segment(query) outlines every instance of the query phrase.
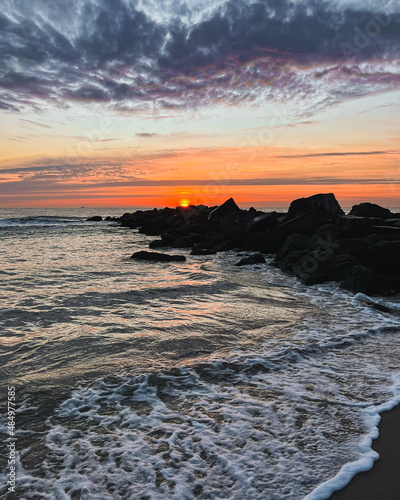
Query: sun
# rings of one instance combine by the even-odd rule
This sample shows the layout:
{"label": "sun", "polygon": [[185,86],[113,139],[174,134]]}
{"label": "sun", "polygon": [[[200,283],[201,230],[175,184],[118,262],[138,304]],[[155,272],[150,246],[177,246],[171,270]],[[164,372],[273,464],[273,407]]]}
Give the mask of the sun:
{"label": "sun", "polygon": [[190,203],[190,201],[186,199],[182,199],[181,201],[180,199],[180,206],[185,208],[189,207]]}

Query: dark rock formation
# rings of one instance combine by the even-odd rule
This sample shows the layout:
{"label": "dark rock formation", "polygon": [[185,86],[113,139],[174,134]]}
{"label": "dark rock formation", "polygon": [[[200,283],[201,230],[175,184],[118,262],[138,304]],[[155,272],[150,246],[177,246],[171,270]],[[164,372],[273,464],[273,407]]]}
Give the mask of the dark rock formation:
{"label": "dark rock formation", "polygon": [[186,261],[186,257],[181,255],[172,255],[160,253],[143,251],[139,251],[134,253],[131,257],[131,259],[142,260],[154,261],[161,262],[177,262]]}
{"label": "dark rock formation", "polygon": [[351,291],[364,293],[368,295],[380,295],[389,296],[394,295],[400,292],[400,279],[395,277],[375,273],[374,270],[369,267],[363,266],[355,266],[347,275],[343,284],[343,287]]}
{"label": "dark rock formation", "polygon": [[[119,219],[122,226],[138,229],[141,233],[162,237],[150,243],[150,248],[180,248],[191,249],[191,255],[210,255],[223,251],[235,249],[249,250],[255,253],[236,262],[238,266],[257,264],[266,262],[263,254],[275,254],[274,265],[286,272],[293,274],[308,285],[330,281],[339,281],[347,289],[372,295],[391,295],[400,292],[400,219],[398,214],[387,214],[386,209],[370,204],[362,204],[364,212],[359,212],[353,207],[352,215],[345,216],[333,194],[320,194],[293,201],[287,214],[272,213],[264,214],[254,209],[241,210],[231,198],[218,207],[195,206],[138,211],[132,214],[125,214]],[[137,252],[132,258],[160,261],[183,261],[185,257],[147,252]],[[368,216],[354,215],[367,212]]]}
{"label": "dark rock formation", "polygon": [[101,216],[93,216],[85,220],[89,221],[93,221],[98,222],[103,220]]}
{"label": "dark rock formation", "polygon": [[169,246],[165,241],[161,240],[154,240],[149,244],[149,248],[153,249],[160,248],[164,248],[168,246]]}
{"label": "dark rock formation", "polygon": [[277,227],[279,223],[278,221],[282,218],[282,214],[278,214],[277,212],[267,213],[268,214],[259,215],[252,219],[250,221],[246,229],[246,231],[250,233],[255,232],[262,232],[268,229],[272,229]]}
{"label": "dark rock formation", "polygon": [[217,252],[213,250],[201,248],[193,248],[193,249],[190,254],[190,255],[199,256],[211,255],[215,255]]}
{"label": "dark rock formation", "polygon": [[237,205],[233,199],[234,198],[230,198],[221,205],[210,212],[209,217],[210,221],[212,219],[221,218],[233,212],[241,211]]}
{"label": "dark rock formation", "polygon": [[380,218],[391,218],[393,215],[391,211],[376,204],[366,202],[353,206],[349,214],[351,216],[363,217]]}
{"label": "dark rock formation", "polygon": [[344,214],[344,213],[336,199],[333,193],[327,194],[319,194],[306,198],[297,199],[291,203],[288,213],[289,217],[296,217],[300,215],[311,213],[323,218],[334,218]]}
{"label": "dark rock formation", "polygon": [[245,257],[244,257],[234,265],[237,266],[252,265],[260,263],[266,263],[265,259],[263,255],[259,253],[258,253]]}

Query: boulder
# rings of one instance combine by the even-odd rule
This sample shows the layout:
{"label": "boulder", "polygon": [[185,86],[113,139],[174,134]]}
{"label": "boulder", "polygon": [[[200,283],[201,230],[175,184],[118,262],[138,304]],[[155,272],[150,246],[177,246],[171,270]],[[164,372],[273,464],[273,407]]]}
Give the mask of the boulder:
{"label": "boulder", "polygon": [[371,246],[370,247],[367,252],[367,259],[370,266],[378,272],[394,276],[400,276],[400,241],[381,241]]}
{"label": "boulder", "polygon": [[346,277],[343,286],[346,289],[358,293],[363,293],[369,295],[374,295],[391,296],[400,292],[400,279],[375,273],[370,267],[357,265],[353,267]]}
{"label": "boulder", "polygon": [[278,219],[281,215],[276,212],[264,214],[256,217],[249,222],[247,226],[246,231],[250,233],[253,232],[263,232],[268,229],[272,229],[278,227]]}
{"label": "boulder", "polygon": [[316,251],[309,252],[300,259],[293,267],[292,272],[301,279],[304,284],[308,285],[312,285],[326,282],[327,281],[334,281],[335,273],[333,262],[333,257],[331,253],[321,250],[314,250]]}
{"label": "boulder", "polygon": [[286,271],[290,271],[302,280],[307,285],[311,285],[331,281],[343,281],[349,272],[358,262],[353,256],[344,254],[336,256],[329,252],[322,249],[318,249],[311,252],[304,250],[294,251],[285,256],[282,260],[278,262],[279,268]]}
{"label": "boulder", "polygon": [[345,254],[340,255],[334,256],[332,260],[334,271],[333,279],[336,281],[343,281],[354,266],[360,265],[356,258],[351,255]]}
{"label": "boulder", "polygon": [[388,209],[382,207],[376,204],[366,202],[353,206],[349,214],[351,216],[363,217],[380,218],[391,218],[394,214]]}
{"label": "boulder", "polygon": [[98,222],[103,220],[101,216],[93,216],[89,218],[88,217],[87,221],[93,221]]}
{"label": "boulder", "polygon": [[357,231],[374,226],[385,225],[385,219],[367,218],[363,218],[352,216],[344,216],[336,219],[336,226],[338,231],[351,233],[353,231]]}
{"label": "boulder", "polygon": [[358,293],[370,294],[373,289],[374,279],[374,273],[371,268],[365,266],[355,265],[350,271],[347,275],[344,282],[343,287],[348,290]]}
{"label": "boulder", "polygon": [[366,252],[370,244],[367,238],[350,238],[348,239],[343,239],[335,241],[334,246],[332,249],[335,255],[339,255],[344,254],[350,255],[360,261],[364,261],[366,257]]}
{"label": "boulder", "polygon": [[236,266],[252,265],[262,263],[266,263],[265,259],[263,255],[259,253],[257,253],[243,258],[234,265]]}
{"label": "boulder", "polygon": [[186,261],[185,256],[179,255],[172,255],[154,252],[140,251],[134,253],[131,257],[131,259],[142,260],[154,261],[161,262],[173,262]]}
{"label": "boulder", "polygon": [[277,254],[275,259],[278,261],[284,258],[291,253],[297,251],[301,251],[306,250],[309,244],[309,238],[301,234],[296,233],[289,236],[286,240],[283,246]]}
{"label": "boulder", "polygon": [[379,235],[384,238],[391,238],[400,240],[400,228],[398,227],[386,225],[375,225],[368,227],[362,227],[345,230],[338,233],[337,237],[342,239],[351,238],[367,238],[372,234]]}
{"label": "boulder", "polygon": [[193,247],[193,245],[199,242],[202,238],[200,235],[189,234],[189,235],[181,237],[175,240],[171,245],[174,248],[189,248]]}
{"label": "boulder", "polygon": [[216,208],[210,212],[209,217],[209,219],[212,219],[221,218],[233,212],[240,211],[240,209],[232,198],[230,198],[221,205]]}
{"label": "boulder", "polygon": [[251,217],[247,211],[242,210],[233,212],[223,217],[220,222],[220,228],[223,235],[226,240],[232,242],[234,245],[243,246],[245,235],[246,228]]}
{"label": "boulder", "polygon": [[216,254],[216,251],[210,249],[198,248],[193,248],[193,249],[190,254],[191,255],[197,256],[214,255]]}
{"label": "boulder", "polygon": [[210,249],[214,249],[218,246],[225,242],[225,241],[224,237],[220,234],[212,233],[214,234],[210,234],[205,238],[197,245],[199,248]]}
{"label": "boulder", "polygon": [[332,192],[328,194],[317,194],[307,198],[303,198],[295,200],[292,202],[289,208],[288,215],[290,218],[300,216],[298,215],[313,213],[323,218],[330,219],[344,215],[344,213]]}
{"label": "boulder", "polygon": [[288,234],[298,233],[311,235],[315,233],[318,229],[326,225],[328,221],[327,219],[321,216],[316,213],[307,213],[288,220],[279,225],[279,229],[286,232]]}
{"label": "boulder", "polygon": [[288,235],[278,227],[277,229],[271,229],[267,230],[264,234],[262,245],[262,252],[269,254],[275,254],[281,249],[285,242]]}
{"label": "boulder", "polygon": [[153,249],[158,248],[164,248],[168,246],[170,246],[165,243],[165,241],[161,240],[154,240],[149,244],[149,248]]}
{"label": "boulder", "polygon": [[263,251],[264,232],[249,232],[245,234],[244,238],[243,247],[248,250],[257,251]]}
{"label": "boulder", "polygon": [[273,264],[281,269],[281,270],[292,273],[294,272],[294,267],[310,252],[307,250],[297,250],[291,252],[278,260],[274,260]]}

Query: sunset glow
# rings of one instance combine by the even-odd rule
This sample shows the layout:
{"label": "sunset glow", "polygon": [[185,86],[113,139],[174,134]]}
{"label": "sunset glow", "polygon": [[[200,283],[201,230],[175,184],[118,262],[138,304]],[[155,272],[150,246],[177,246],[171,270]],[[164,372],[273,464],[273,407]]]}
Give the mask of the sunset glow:
{"label": "sunset glow", "polygon": [[[201,203],[213,205],[232,195],[241,206],[273,207],[287,204],[294,198],[325,191],[334,192],[346,206],[368,199],[386,205],[399,206],[400,58],[400,13],[393,2],[365,9],[362,0],[334,1],[327,4],[311,4],[304,20],[300,2],[289,5],[282,1],[282,10],[275,13],[259,5],[256,18],[252,13],[253,2],[235,12],[225,8],[226,1],[204,3],[195,8],[189,3],[165,4],[163,20],[151,2],[146,7],[129,2],[124,6],[117,1],[116,12],[105,2],[94,3],[91,9],[79,9],[83,17],[72,33],[68,21],[87,0],[75,0],[70,3],[57,3],[58,15],[52,17],[50,36],[43,31],[42,22],[50,14],[40,2],[16,14],[12,1],[4,7],[9,24],[3,35],[5,77],[0,77],[0,207],[59,206],[172,206]],[[369,19],[380,19],[379,35],[349,57],[346,51]],[[139,15],[144,18],[157,37],[137,32],[138,42],[124,28]],[[27,32],[17,27],[27,21],[38,27]],[[334,19],[339,33],[335,34],[324,19]],[[283,32],[280,17],[287,10],[290,14]],[[40,66],[32,55],[31,46],[40,53]],[[261,23],[252,27],[254,17]],[[185,24],[180,24],[183,11]],[[215,41],[208,39],[212,31]]]}

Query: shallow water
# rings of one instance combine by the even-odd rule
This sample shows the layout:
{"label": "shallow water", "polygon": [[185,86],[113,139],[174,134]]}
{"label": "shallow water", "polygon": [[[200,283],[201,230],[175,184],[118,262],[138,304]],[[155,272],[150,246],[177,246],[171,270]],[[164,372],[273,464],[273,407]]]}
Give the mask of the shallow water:
{"label": "shallow water", "polygon": [[[46,210],[40,218],[34,210],[0,212],[1,306],[0,362],[4,384],[16,386],[18,407],[18,498],[144,499],[229,498],[300,499],[313,492],[317,486],[335,476],[344,464],[364,458],[356,468],[372,462],[368,441],[376,427],[378,406],[396,399],[395,375],[400,372],[400,301],[391,299],[392,312],[383,314],[372,307],[368,298],[346,292],[331,284],[307,288],[270,265],[236,269],[237,253],[229,252],[207,257],[189,257],[185,263],[148,263],[129,260],[129,256],[153,239],[108,222],[94,223],[83,220],[96,210]],[[326,498],[330,487],[340,484],[342,476],[315,497]],[[121,215],[118,209],[102,215]]]}

